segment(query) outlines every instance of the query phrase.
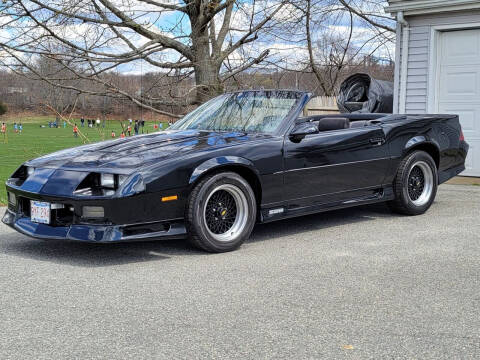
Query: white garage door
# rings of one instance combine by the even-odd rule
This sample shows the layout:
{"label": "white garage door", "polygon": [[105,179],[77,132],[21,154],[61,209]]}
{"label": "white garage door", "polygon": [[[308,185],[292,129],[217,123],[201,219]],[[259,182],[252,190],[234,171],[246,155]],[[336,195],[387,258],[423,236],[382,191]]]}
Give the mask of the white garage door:
{"label": "white garage door", "polygon": [[473,176],[480,176],[480,29],[452,31],[441,33],[439,40],[439,57],[437,101],[439,113],[458,114],[466,140],[470,146],[469,153],[466,164],[466,171],[460,175]]}

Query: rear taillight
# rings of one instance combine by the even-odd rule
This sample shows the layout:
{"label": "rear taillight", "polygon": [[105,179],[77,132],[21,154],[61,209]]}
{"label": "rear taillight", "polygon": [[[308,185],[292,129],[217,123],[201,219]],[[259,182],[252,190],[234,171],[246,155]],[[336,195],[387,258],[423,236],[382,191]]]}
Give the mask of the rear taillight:
{"label": "rear taillight", "polygon": [[460,131],[460,136],[459,140],[461,141],[465,141],[465,139],[462,129]]}

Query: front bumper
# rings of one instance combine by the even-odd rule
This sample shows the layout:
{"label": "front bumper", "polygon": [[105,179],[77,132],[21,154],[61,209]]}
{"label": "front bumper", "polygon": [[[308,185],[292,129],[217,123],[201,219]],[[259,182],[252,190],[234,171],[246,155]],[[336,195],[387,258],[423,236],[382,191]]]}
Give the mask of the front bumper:
{"label": "front bumper", "polygon": [[[31,237],[43,239],[60,239],[101,243],[144,240],[169,239],[186,237],[186,232],[183,220],[185,195],[181,188],[153,193],[144,193],[133,196],[126,197],[93,199],[61,196],[29,191],[7,184],[7,191],[15,196],[15,204],[9,202],[7,211],[3,217],[2,222],[20,232]],[[53,209],[49,225],[32,222],[30,216],[30,200],[42,201],[62,206],[69,210],[61,213]],[[82,210],[84,206],[101,206],[104,210],[104,217],[99,219],[82,218]],[[169,196],[173,194],[178,194],[178,201],[164,202],[158,201],[164,196]]]}
{"label": "front bumper", "polygon": [[95,243],[104,243],[119,242],[174,239],[186,237],[186,230],[184,224],[180,222],[159,222],[129,225],[103,225],[73,224],[66,226],[53,226],[31,222],[30,218],[7,209],[2,219],[3,223],[28,236],[40,239],[55,239],[79,241]]}

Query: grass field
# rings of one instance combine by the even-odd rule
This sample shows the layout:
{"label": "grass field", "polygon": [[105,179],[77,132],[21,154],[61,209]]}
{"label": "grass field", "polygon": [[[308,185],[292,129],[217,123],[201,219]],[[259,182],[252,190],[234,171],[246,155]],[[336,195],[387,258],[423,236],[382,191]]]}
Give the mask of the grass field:
{"label": "grass field", "polygon": [[[48,128],[48,122],[55,119],[52,117],[28,117],[24,118],[17,118],[16,121],[22,123],[23,127],[22,133],[14,133],[13,120],[9,119],[7,123],[7,135],[0,134],[0,204],[6,204],[6,192],[4,184],[7,178],[25,161],[42,155],[66,148],[82,145],[84,142],[80,137],[76,138],[73,135],[73,127],[67,124],[64,129],[63,122],[59,128]],[[95,142],[111,139],[111,133],[114,129],[118,138],[122,129],[120,122],[116,120],[106,121],[105,129],[101,126],[97,128],[80,127],[80,121],[75,119],[81,133],[85,135],[90,142]],[[157,131],[153,129],[153,122],[146,122],[144,129],[144,133]],[[164,123],[162,128],[166,128],[168,124]],[[47,126],[42,129],[41,125]],[[5,121],[0,118],[0,122]]]}

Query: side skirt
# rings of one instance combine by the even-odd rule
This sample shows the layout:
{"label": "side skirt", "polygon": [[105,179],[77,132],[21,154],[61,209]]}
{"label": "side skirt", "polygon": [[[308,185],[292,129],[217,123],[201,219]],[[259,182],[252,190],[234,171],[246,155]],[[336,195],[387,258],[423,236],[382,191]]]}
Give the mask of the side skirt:
{"label": "side skirt", "polygon": [[380,189],[372,195],[364,196],[336,202],[316,204],[310,206],[290,208],[279,206],[272,208],[272,207],[261,209],[261,218],[259,222],[266,223],[284,219],[307,215],[317,213],[346,208],[383,202],[389,201],[395,198],[392,185]]}

